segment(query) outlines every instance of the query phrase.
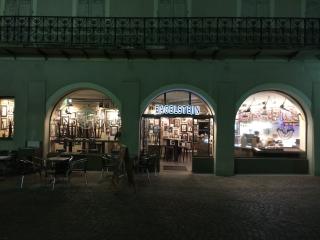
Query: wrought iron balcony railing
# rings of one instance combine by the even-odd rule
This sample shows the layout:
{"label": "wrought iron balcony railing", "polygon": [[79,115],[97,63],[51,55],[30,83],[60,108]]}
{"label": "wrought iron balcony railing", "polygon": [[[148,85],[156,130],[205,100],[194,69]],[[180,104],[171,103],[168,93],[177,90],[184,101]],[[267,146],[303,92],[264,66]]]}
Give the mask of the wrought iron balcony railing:
{"label": "wrought iron balcony railing", "polygon": [[158,49],[179,47],[186,48],[245,48],[287,48],[320,48],[320,19],[316,18],[234,18],[217,17],[173,18],[95,18],[77,17],[15,16],[1,16],[0,21],[0,44],[8,46],[31,47],[100,48],[128,48],[143,49],[154,48]]}

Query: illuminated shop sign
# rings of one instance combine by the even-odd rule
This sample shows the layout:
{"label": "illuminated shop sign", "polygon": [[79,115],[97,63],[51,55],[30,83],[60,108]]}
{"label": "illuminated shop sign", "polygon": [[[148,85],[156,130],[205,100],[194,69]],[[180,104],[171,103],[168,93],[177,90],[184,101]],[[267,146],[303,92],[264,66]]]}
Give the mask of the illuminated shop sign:
{"label": "illuminated shop sign", "polygon": [[199,115],[200,113],[200,106],[186,105],[157,105],[159,104],[155,105],[155,114],[178,114],[184,115],[182,114],[193,115]]}

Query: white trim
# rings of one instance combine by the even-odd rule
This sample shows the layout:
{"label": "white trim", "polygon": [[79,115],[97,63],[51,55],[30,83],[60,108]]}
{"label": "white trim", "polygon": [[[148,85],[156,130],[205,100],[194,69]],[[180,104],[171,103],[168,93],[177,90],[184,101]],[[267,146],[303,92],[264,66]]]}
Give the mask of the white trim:
{"label": "white trim", "polygon": [[275,13],[275,0],[269,0],[270,2],[270,10],[269,17],[274,17]]}
{"label": "white trim", "polygon": [[242,0],[237,0],[237,10],[236,15],[237,17],[241,17],[242,15]]}
{"label": "white trim", "polygon": [[301,14],[300,12],[301,16],[302,17],[306,17],[306,3],[307,5],[306,0],[301,0]]}
{"label": "white trim", "polygon": [[37,1],[39,0],[32,0],[31,6],[32,4],[32,10],[31,14],[32,16],[36,16],[37,12]]}
{"label": "white trim", "polygon": [[154,6],[153,17],[158,17],[158,4],[159,4],[158,0],[154,0]]}
{"label": "white trim", "polygon": [[77,10],[78,0],[72,0],[72,15],[73,17],[77,16]]}

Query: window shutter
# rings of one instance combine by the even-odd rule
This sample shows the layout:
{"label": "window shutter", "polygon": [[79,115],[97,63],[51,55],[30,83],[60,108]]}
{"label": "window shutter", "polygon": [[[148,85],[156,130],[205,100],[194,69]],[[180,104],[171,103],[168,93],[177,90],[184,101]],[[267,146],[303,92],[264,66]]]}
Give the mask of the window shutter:
{"label": "window shutter", "polygon": [[88,16],[89,12],[89,4],[88,0],[78,0],[77,12],[77,16]]}
{"label": "window shutter", "polygon": [[104,16],[105,4],[104,5],[105,1],[106,0],[91,0],[90,5],[90,16],[97,17],[102,17]]}
{"label": "window shutter", "polygon": [[4,14],[7,15],[17,15],[18,11],[18,1],[16,0],[6,0],[5,3],[5,7]]}
{"label": "window shutter", "polygon": [[306,0],[306,8],[305,17],[313,17],[317,18],[320,17],[320,0]]}
{"label": "window shutter", "polygon": [[174,0],[174,16],[177,17],[187,17],[187,0]]}
{"label": "window shutter", "polygon": [[31,0],[19,0],[19,15],[25,16],[32,15],[32,4]]}
{"label": "window shutter", "polygon": [[173,15],[173,6],[172,1],[174,0],[159,0],[158,3],[158,16],[161,17],[172,17]]}

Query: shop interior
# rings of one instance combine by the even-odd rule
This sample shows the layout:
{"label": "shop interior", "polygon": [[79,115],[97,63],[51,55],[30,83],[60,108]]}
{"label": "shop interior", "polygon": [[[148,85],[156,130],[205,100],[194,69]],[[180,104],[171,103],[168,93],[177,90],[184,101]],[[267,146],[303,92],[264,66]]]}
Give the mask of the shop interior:
{"label": "shop interior", "polygon": [[54,152],[87,153],[106,153],[110,152],[121,126],[121,120],[119,112],[112,99],[97,91],[91,90],[78,90],[67,95],[57,103],[52,113],[50,121],[50,151]]}
{"label": "shop interior", "polygon": [[263,91],[252,95],[246,99],[240,107],[237,113],[235,123],[235,157],[284,157],[301,158],[305,157],[306,147],[306,118],[304,112],[296,101],[289,96],[281,92],[275,91]]}
{"label": "shop interior", "polygon": [[[172,91],[160,95],[152,101],[146,109],[142,117],[141,126],[141,152],[150,154],[154,153],[160,156],[160,171],[165,170],[175,170],[192,171],[192,157],[197,156],[212,157],[213,153],[213,146],[214,126],[213,115],[211,110],[208,106],[201,98],[190,92],[184,91]],[[196,115],[192,115],[192,111],[185,113],[173,110],[169,113],[162,112],[158,114],[156,110],[157,105],[164,105],[176,107],[179,106],[198,106],[200,110]]]}
{"label": "shop interior", "polygon": [[1,106],[0,113],[0,117],[1,121],[0,128],[0,138],[12,138],[14,133],[14,111],[15,103],[14,98],[1,98],[0,101],[0,108]]}

